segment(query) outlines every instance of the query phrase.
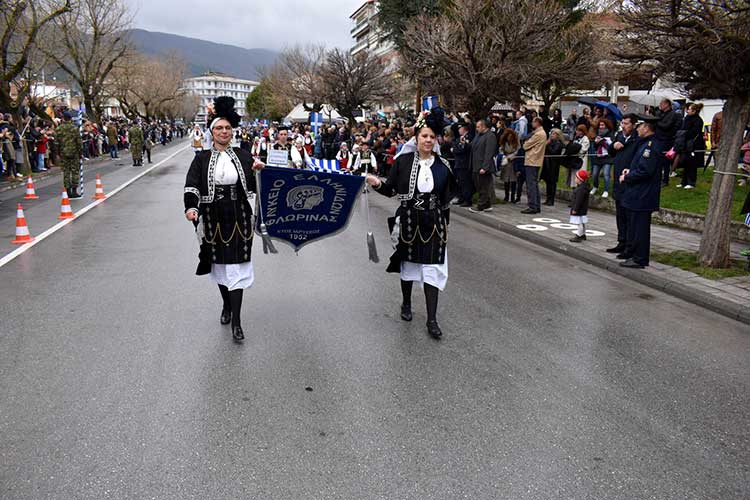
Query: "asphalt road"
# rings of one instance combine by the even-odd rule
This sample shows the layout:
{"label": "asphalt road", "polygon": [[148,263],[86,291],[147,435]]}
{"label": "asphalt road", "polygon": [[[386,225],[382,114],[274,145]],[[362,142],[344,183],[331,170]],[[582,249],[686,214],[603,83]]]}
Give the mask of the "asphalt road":
{"label": "asphalt road", "polygon": [[[256,285],[246,293],[243,315],[246,343],[234,345],[229,328],[219,326],[220,297],[210,279],[196,277],[197,241],[182,214],[182,185],[192,152],[185,151],[0,269],[0,497],[4,499],[515,499],[745,499],[750,497],[750,335],[749,327],[455,216],[451,226],[449,287],[441,297],[439,318],[446,337],[438,343],[427,336],[421,291],[415,289],[415,321],[406,324],[398,318],[400,297],[397,277],[367,261],[365,218],[360,208],[347,232],[304,248],[298,256],[281,244],[280,255],[262,255],[259,243],[254,246]],[[395,202],[372,197],[376,234],[383,263],[389,255],[385,221]]]}

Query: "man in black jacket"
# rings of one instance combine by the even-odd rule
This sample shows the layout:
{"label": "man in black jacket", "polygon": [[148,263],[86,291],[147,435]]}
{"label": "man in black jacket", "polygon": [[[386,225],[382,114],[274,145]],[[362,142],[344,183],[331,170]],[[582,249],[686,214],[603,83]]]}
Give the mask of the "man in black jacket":
{"label": "man in black jacket", "polygon": [[663,146],[655,135],[657,117],[640,116],[643,121],[639,127],[638,132],[640,137],[636,149],[631,166],[623,170],[619,180],[628,186],[622,197],[622,205],[627,209],[628,217],[628,228],[627,247],[623,256],[626,260],[619,265],[623,267],[640,269],[649,265],[650,249],[650,236],[651,214],[659,209],[660,187],[660,173],[659,169],[661,158],[657,152],[663,151]]}
{"label": "man in black jacket", "polygon": [[459,190],[457,204],[463,207],[471,207],[474,188],[472,180],[470,159],[471,151],[471,139],[469,127],[463,123],[458,130],[459,137],[454,141],[452,151],[455,158],[455,171]]}
{"label": "man in black jacket", "polygon": [[496,168],[494,158],[498,150],[498,143],[496,135],[490,129],[490,125],[487,119],[482,119],[477,122],[476,129],[478,134],[471,143],[471,168],[474,184],[479,196],[476,208],[470,208],[471,211],[476,213],[484,211],[490,211],[493,209],[494,193],[494,173]]}
{"label": "man in black jacket", "polygon": [[627,238],[627,210],[623,207],[621,203],[626,186],[619,181],[624,169],[629,168],[632,163],[635,153],[638,141],[638,135],[635,129],[637,120],[637,116],[633,114],[629,114],[622,118],[621,125],[622,131],[617,133],[613,143],[609,149],[610,155],[614,157],[614,183],[613,196],[615,200],[616,212],[616,220],[618,233],[617,238],[618,243],[615,247],[609,248],[605,252],[612,253],[621,254],[625,251]]}
{"label": "man in black jacket", "polygon": [[[660,103],[656,116],[657,118],[655,136],[665,153],[673,147],[676,135],[682,124],[682,118],[673,108],[672,100],[664,98]],[[669,177],[671,169],[671,161],[664,156],[661,163],[662,175],[661,180],[662,186],[667,186],[669,182]]]}

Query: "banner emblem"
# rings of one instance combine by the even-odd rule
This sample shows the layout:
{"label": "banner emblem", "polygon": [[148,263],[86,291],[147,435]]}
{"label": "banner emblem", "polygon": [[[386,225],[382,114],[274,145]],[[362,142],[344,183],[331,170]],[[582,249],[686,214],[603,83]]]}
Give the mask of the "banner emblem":
{"label": "banner emblem", "polygon": [[297,251],[304,245],[335,234],[345,229],[349,222],[357,199],[363,188],[364,177],[297,169],[266,167],[260,173],[259,200],[261,217],[269,236],[289,243]]}

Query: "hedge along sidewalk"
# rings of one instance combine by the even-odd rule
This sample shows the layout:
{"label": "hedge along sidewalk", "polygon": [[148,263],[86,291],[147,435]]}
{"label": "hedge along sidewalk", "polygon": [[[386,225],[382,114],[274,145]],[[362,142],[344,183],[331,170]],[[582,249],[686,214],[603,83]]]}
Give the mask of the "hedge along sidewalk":
{"label": "hedge along sidewalk", "polygon": [[[565,201],[559,200],[554,207],[543,206],[540,214],[529,215],[521,214],[520,210],[526,207],[524,203],[495,205],[493,211],[476,214],[454,205],[451,211],[456,216],[469,218],[482,224],[604,269],[737,320],[750,324],[750,276],[712,280],[701,277],[694,273],[652,261],[649,267],[643,270],[622,268],[613,254],[606,253],[604,249],[617,245],[616,221],[613,214],[597,211],[589,211],[587,230],[592,232],[586,241],[578,244],[569,242],[573,235],[573,228],[568,226],[569,210]],[[697,252],[701,234],[667,226],[652,225],[652,252],[688,251]],[[732,242],[732,258],[745,259],[738,253],[748,246],[738,242]],[[566,225],[561,228],[552,227],[558,223]]]}

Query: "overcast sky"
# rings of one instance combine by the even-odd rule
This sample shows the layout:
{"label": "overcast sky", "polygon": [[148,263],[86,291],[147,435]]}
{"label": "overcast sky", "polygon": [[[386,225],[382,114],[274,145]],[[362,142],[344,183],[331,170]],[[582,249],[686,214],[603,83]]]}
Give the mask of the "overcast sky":
{"label": "overcast sky", "polygon": [[217,2],[209,0],[123,0],[136,12],[134,27],[234,45],[246,48],[267,48],[280,50],[285,46],[309,42],[322,42],[331,47],[350,48],[353,44],[350,32],[352,25],[349,17],[365,0],[221,0]]}

